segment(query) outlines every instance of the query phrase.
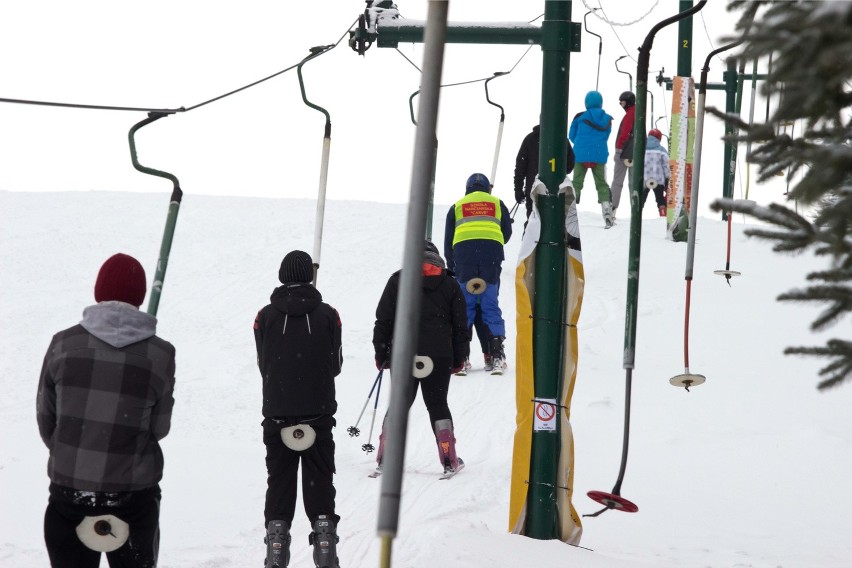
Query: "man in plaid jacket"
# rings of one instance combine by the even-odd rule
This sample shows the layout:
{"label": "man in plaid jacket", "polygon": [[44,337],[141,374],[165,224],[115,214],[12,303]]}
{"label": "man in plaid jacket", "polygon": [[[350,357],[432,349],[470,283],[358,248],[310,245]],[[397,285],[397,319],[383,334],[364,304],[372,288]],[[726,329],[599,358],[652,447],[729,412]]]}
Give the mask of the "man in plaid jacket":
{"label": "man in plaid jacket", "polygon": [[158,562],[160,482],[163,471],[163,456],[158,442],[170,432],[175,376],[175,348],[156,335],[156,318],[139,310],[147,290],[144,270],[136,259],[120,253],[108,259],[100,269],[94,291],[97,304],[84,309],[82,322],[55,335],[47,351],[40,377],[37,396],[37,417],[40,434],[49,451],[48,472],[51,482],[44,526],[46,544],[52,568],[99,566],[101,552],[106,552],[110,566],[154,568]]}

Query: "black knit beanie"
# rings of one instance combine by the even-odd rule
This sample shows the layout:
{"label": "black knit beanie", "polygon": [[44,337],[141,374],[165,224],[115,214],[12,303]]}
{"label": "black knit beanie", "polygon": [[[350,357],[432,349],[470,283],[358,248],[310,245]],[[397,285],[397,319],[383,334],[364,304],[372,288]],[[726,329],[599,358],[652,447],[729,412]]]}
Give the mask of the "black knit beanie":
{"label": "black knit beanie", "polygon": [[314,270],[312,260],[309,254],[303,251],[295,250],[286,255],[281,264],[279,272],[279,281],[284,284],[291,283],[307,283],[312,282]]}
{"label": "black knit beanie", "polygon": [[443,269],[446,268],[446,264],[440,255],[436,246],[430,241],[426,239],[424,249],[424,262],[428,263]]}

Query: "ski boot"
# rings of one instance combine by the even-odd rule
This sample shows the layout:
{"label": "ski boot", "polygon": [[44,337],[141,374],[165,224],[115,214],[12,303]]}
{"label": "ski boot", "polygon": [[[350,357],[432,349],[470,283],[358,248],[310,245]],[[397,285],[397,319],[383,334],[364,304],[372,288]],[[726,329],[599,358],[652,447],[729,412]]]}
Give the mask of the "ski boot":
{"label": "ski boot", "polygon": [[484,358],[484,370],[488,372],[491,372],[494,368],[493,361],[492,357],[490,353],[485,353],[483,354]]}
{"label": "ski boot", "polygon": [[613,214],[611,202],[602,202],[601,204],[602,214],[606,229],[613,227]]}
{"label": "ski boot", "polygon": [[317,519],[312,525],[313,531],[309,536],[309,544],[313,545],[314,549],[313,557],[316,568],[339,568],[339,563],[336,552],[336,546],[339,541],[336,531],[336,523],[334,515],[319,515]]}
{"label": "ski boot", "polygon": [[439,454],[439,459],[444,469],[445,474],[456,470],[461,462],[456,453],[454,432],[452,422],[453,421],[449,419],[435,421],[434,428]]}
{"label": "ski boot", "polygon": [[455,373],[456,376],[466,376],[472,367],[472,365],[470,362],[469,357],[466,357],[464,364],[462,368],[462,369]]}
{"label": "ski boot", "polygon": [[490,341],[490,347],[492,368],[490,372],[493,375],[502,375],[503,371],[506,367],[503,343],[504,338],[501,336],[493,336]]}
{"label": "ski boot", "polygon": [[660,217],[666,217],[667,215],[667,207],[664,205],[659,205],[658,208]]}
{"label": "ski boot", "polygon": [[264,538],[264,542],[267,546],[265,568],[287,568],[290,558],[290,549],[291,537],[289,533],[289,522],[281,520],[271,520],[268,524],[266,537]]}
{"label": "ski boot", "polygon": [[380,474],[382,471],[383,463],[382,463],[385,446],[386,435],[385,420],[382,424],[382,429],[379,438],[379,447],[377,453],[376,459],[377,463],[376,468],[376,472]]}

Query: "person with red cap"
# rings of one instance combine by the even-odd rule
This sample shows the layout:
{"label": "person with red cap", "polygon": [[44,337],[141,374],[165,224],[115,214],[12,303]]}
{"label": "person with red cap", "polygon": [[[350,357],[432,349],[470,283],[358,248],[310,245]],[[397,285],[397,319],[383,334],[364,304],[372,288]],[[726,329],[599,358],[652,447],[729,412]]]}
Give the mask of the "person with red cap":
{"label": "person with red cap", "polygon": [[[412,407],[419,389],[426,406],[439,453],[439,459],[445,474],[455,473],[465,464],[457,454],[455,433],[452,416],[448,403],[448,396],[451,374],[462,369],[470,348],[470,335],[466,301],[458,284],[449,272],[434,243],[426,239],[422,262],[422,294],[420,320],[414,367],[411,373],[403,366],[393,367],[390,360],[395,327],[395,317],[399,294],[401,271],[394,272],[388,280],[376,309],[376,318],[373,330],[373,343],[377,368],[391,368],[396,388],[401,388],[410,379],[408,406]],[[387,429],[383,421],[377,458],[377,473],[381,472]]]}
{"label": "person with red cap", "polygon": [[662,135],[661,131],[655,128],[648,132],[644,162],[644,172],[643,191],[641,201],[641,208],[644,208],[650,189],[654,191],[658,212],[661,217],[666,217],[666,192],[670,174],[669,156],[666,148],[661,145]]}
{"label": "person with red cap", "polygon": [[338,312],[324,300],[313,284],[314,268],[312,258],[305,251],[295,250],[286,255],[280,264],[279,279],[282,285],[273,290],[268,304],[258,312],[254,322],[257,362],[262,378],[263,441],[266,449],[267,489],[264,507],[266,555],[265,568],[285,568],[289,562],[291,538],[290,531],[295,513],[300,465],[304,508],[313,529],[308,542],[313,545],[315,565],[322,568],[337,568],[337,528],[340,518],[335,512],[335,446],[332,430],[336,423],[334,416],[337,409],[334,380],[342,368],[342,326]]}
{"label": "person with red cap", "polygon": [[107,259],[100,269],[94,288],[95,304],[84,309],[82,322],[54,335],[44,359],[37,392],[37,419],[40,436],[48,449],[49,498],[44,521],[44,537],[52,568],[99,566],[101,552],[106,552],[110,566],[132,567],[156,567],[159,544],[160,481],[163,473],[163,456],[159,442],[170,430],[175,378],[175,349],[170,343],[156,336],[156,317],[139,310],[146,293],[146,277],[143,267],[134,257],[119,253]]}

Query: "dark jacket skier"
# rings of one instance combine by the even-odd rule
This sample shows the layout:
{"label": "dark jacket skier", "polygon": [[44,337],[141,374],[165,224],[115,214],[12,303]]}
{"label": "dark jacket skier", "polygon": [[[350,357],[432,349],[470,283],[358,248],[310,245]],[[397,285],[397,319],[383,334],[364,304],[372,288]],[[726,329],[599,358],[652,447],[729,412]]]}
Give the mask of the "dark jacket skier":
{"label": "dark jacket skier", "polygon": [[[465,301],[457,282],[447,272],[444,262],[433,243],[426,241],[424,247],[421,312],[415,363],[414,385],[410,390],[409,406],[414,403],[419,385],[427,409],[438,446],[440,460],[446,471],[456,471],[462,461],[456,455],[453,423],[447,400],[451,373],[461,369],[468,355],[470,339]],[[377,367],[389,365],[401,270],[390,276],[376,309],[376,320],[373,332],[373,343]],[[383,424],[377,461],[381,469],[386,432]],[[394,375],[397,381],[408,380],[411,376],[409,369],[402,369]]]}
{"label": "dark jacket skier", "polygon": [[[534,180],[538,173],[540,140],[540,125],[535,125],[532,130],[523,140],[516,157],[514,173],[514,190],[516,203],[526,202],[526,214],[528,218],[532,209],[532,201],[530,193]],[[566,140],[567,149],[566,162],[566,174],[574,170],[575,156],[570,141]]]}
{"label": "dark jacket skier", "polygon": [[45,542],[52,567],[98,566],[101,552],[106,552],[110,566],[155,567],[158,555],[160,487],[163,471],[163,455],[158,442],[170,432],[175,376],[175,349],[170,343],[156,336],[156,318],[138,309],[146,294],[146,277],[142,265],[129,255],[115,254],[100,267],[94,290],[96,305],[85,307],[81,323],[54,335],[44,359],[37,394],[37,417],[40,436],[49,450],[50,495],[44,522]]}
{"label": "dark jacket skier", "polygon": [[273,291],[269,304],[258,312],[254,325],[258,364],[263,382],[263,435],[268,475],[265,511],[267,555],[265,567],[285,566],[289,560],[290,530],[295,512],[298,470],[301,461],[303,504],[313,529],[309,540],[314,546],[314,559],[318,566],[337,566],[336,547],[336,528],[340,518],[335,513],[335,489],[333,483],[335,448],[332,431],[336,409],[334,378],[340,373],[342,364],[341,323],[337,311],[322,300],[322,296],[312,283],[314,271],[311,257],[305,252],[296,250],[287,254],[280,265],[279,278],[282,284]]}

